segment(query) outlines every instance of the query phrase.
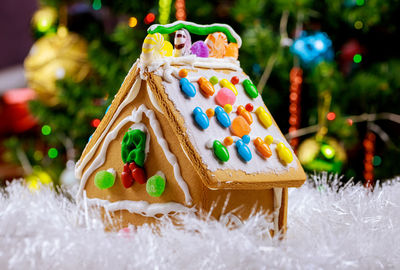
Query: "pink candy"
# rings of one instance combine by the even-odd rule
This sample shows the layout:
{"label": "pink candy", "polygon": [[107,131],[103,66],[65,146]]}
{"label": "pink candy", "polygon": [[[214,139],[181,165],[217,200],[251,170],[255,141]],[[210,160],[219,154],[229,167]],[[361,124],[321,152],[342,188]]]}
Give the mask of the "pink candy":
{"label": "pink candy", "polygon": [[223,87],[218,92],[215,98],[216,103],[221,106],[223,107],[224,106],[227,104],[233,105],[235,103],[236,97],[234,93],[230,89]]}

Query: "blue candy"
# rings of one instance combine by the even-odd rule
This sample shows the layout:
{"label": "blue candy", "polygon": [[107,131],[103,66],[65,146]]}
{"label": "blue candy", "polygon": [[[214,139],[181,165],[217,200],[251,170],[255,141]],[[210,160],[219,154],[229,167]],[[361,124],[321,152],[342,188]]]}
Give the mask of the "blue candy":
{"label": "blue candy", "polygon": [[193,114],[195,121],[201,129],[205,129],[209,127],[209,119],[208,117],[203,111],[200,107],[196,107],[193,111]]}
{"label": "blue candy", "polygon": [[242,138],[242,139],[245,144],[249,144],[250,140],[250,136],[248,135],[244,135]]}
{"label": "blue candy", "polygon": [[221,106],[217,106],[214,111],[215,111],[215,113],[216,117],[220,124],[224,127],[229,127],[231,125],[231,121],[229,116]]}
{"label": "blue candy", "polygon": [[196,95],[196,91],[195,87],[192,83],[191,84],[187,78],[181,78],[180,81],[180,85],[181,89],[184,93],[186,95],[190,97],[194,97]]}
{"label": "blue candy", "polygon": [[244,143],[242,139],[238,139],[240,140],[236,141],[236,147],[239,154],[242,159],[247,162],[251,160],[252,159],[252,155],[250,150],[248,146]]}

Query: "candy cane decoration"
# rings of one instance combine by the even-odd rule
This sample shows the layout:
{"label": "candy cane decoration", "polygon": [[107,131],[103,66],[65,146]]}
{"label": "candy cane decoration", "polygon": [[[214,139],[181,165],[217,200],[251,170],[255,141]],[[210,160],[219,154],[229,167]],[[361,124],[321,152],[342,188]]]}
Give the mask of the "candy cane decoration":
{"label": "candy cane decoration", "polygon": [[[290,125],[289,132],[293,132],[300,128],[300,114],[301,110],[300,105],[300,99],[302,79],[302,69],[298,67],[293,67],[290,72],[290,103],[289,110],[290,114],[289,123]],[[291,145],[295,151],[299,143],[299,138],[294,138],[289,141]]]}
{"label": "candy cane decoration", "polygon": [[181,29],[176,31],[174,41],[174,56],[176,57],[188,55],[190,54],[191,42],[191,37],[189,32],[185,29]]}
{"label": "candy cane decoration", "polygon": [[376,136],[373,132],[369,131],[368,131],[364,139],[363,144],[365,152],[364,165],[364,173],[363,173],[365,181],[364,186],[369,189],[372,189],[374,184],[374,174],[373,159],[375,150],[375,146]]}

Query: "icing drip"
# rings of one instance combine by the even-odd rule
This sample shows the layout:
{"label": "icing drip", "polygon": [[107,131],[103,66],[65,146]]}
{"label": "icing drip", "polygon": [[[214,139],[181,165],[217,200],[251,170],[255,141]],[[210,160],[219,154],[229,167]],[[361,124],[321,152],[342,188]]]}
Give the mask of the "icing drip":
{"label": "icing drip", "polygon": [[100,152],[82,176],[80,186],[78,192],[78,200],[82,193],[85,186],[87,180],[92,173],[103,164],[104,164],[108,146],[117,136],[121,128],[129,122],[138,123],[142,121],[143,112],[148,118],[153,131],[158,139],[158,142],[162,149],[169,163],[173,166],[175,179],[182,190],[185,196],[186,204],[191,205],[192,199],[188,187],[186,183],[182,177],[180,172],[180,168],[176,158],[170,151],[167,142],[163,136],[161,128],[158,121],[155,116],[154,112],[142,104],[142,105],[135,110],[132,111],[132,114],[121,120],[117,126],[110,132],[107,135],[104,140],[104,142]]}
{"label": "icing drip", "polygon": [[156,218],[156,215],[162,214],[177,213],[191,213],[196,212],[196,208],[189,208],[179,203],[172,202],[162,203],[149,203],[145,201],[132,201],[126,200],[113,202],[96,198],[86,198],[87,206],[100,206],[105,208],[105,210],[110,211],[126,210],[132,213],[140,214],[147,217],[152,217]]}
{"label": "icing drip", "polygon": [[96,142],[90,150],[84,157],[83,159],[81,158],[76,165],[75,173],[75,177],[79,179],[80,178],[82,177],[82,172],[85,167],[90,160],[91,160],[100,144],[103,140],[110,128],[121,112],[125,107],[135,99],[139,92],[141,84],[141,80],[136,80],[136,81],[130,90],[127,96],[119,106],[116,112],[115,112],[107,126]]}
{"label": "icing drip", "polygon": [[274,192],[274,210],[273,214],[274,222],[274,231],[276,234],[279,230],[279,214],[281,206],[282,200],[282,188],[273,188]]}

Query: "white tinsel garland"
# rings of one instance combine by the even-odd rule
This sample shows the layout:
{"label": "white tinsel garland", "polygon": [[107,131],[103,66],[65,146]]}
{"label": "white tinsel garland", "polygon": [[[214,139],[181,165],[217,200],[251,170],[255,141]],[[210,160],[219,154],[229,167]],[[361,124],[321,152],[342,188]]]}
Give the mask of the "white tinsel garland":
{"label": "white tinsel garland", "polygon": [[[175,227],[166,219],[159,234],[154,234],[149,227],[143,226],[130,233],[110,233],[104,232],[98,213],[86,213],[72,202],[48,188],[44,188],[33,194],[18,182],[13,183],[0,193],[0,269],[213,269],[365,269],[400,268],[400,184],[398,180],[375,189],[374,193],[369,193],[361,186],[348,186],[338,191],[336,183],[332,189],[326,184],[328,176],[323,174],[314,177],[300,189],[291,189],[289,199],[288,232],[285,240],[281,241],[267,237],[268,225],[262,215],[256,215],[239,228],[230,230],[219,222],[210,220],[204,221],[193,216],[183,216],[182,221],[185,229]],[[318,183],[315,189],[313,179]]]}

